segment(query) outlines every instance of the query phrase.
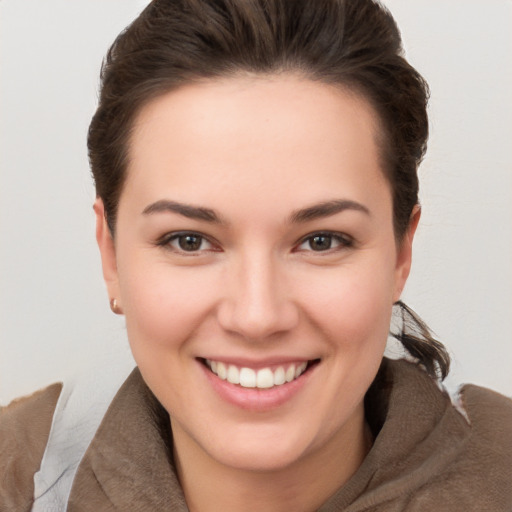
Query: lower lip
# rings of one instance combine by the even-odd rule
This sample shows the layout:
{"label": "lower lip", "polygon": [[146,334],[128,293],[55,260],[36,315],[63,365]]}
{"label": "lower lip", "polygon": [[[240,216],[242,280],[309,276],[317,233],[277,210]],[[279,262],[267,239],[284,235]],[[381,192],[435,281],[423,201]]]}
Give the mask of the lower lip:
{"label": "lower lip", "polygon": [[225,380],[221,379],[207,368],[203,363],[199,362],[205,375],[215,392],[225,401],[239,408],[256,412],[263,412],[275,409],[283,405],[292,399],[304,386],[317,366],[316,364],[313,368],[309,368],[300,377],[288,383],[270,388],[265,389],[255,388],[246,388],[239,385],[232,384]]}

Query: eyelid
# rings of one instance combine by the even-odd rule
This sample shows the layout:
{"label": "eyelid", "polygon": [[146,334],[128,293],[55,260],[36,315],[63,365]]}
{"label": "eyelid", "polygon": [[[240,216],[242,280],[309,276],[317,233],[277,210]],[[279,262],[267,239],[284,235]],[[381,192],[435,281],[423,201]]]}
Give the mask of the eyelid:
{"label": "eyelid", "polygon": [[339,242],[339,246],[328,249],[324,251],[315,251],[312,249],[301,249],[306,252],[311,252],[319,254],[325,254],[335,252],[335,251],[351,247],[354,245],[354,238],[346,234],[347,233],[325,230],[321,230],[312,232],[304,236],[295,244],[294,251],[300,251],[299,247],[310,240],[316,236],[327,236],[333,238]]}
{"label": "eyelid", "polygon": [[[177,231],[169,232],[160,237],[156,240],[155,245],[172,251],[180,255],[197,256],[206,252],[220,252],[220,245],[210,237],[200,232],[189,230],[181,230]],[[199,249],[195,251],[186,251],[177,247],[172,246],[171,243],[180,237],[188,235],[197,236],[212,246],[207,249]]]}

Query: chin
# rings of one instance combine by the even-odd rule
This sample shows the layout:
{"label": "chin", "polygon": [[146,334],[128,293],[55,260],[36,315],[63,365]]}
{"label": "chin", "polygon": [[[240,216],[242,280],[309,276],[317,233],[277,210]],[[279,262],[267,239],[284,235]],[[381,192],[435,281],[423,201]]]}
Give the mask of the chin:
{"label": "chin", "polygon": [[235,446],[231,451],[211,454],[220,463],[228,467],[242,471],[255,472],[277,472],[285,470],[291,467],[301,459],[303,455],[296,446],[291,449],[280,449],[264,448],[260,447],[252,449]]}
{"label": "chin", "polygon": [[237,428],[237,434],[224,437],[217,442],[212,443],[211,447],[207,450],[212,458],[223,465],[240,470],[259,472],[273,472],[283,470],[291,467],[307,455],[313,442],[307,432],[292,432],[288,429],[276,428],[276,425],[264,426],[260,425]]}

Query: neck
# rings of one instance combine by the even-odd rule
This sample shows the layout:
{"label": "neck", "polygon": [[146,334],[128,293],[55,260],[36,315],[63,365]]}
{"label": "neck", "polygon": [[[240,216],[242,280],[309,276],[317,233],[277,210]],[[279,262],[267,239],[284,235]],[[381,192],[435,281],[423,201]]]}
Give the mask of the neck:
{"label": "neck", "polygon": [[305,455],[287,467],[269,471],[246,470],[225,465],[211,458],[173,422],[174,449],[178,476],[184,492],[188,507],[191,512],[227,512],[243,510],[249,512],[265,510],[267,512],[281,512],[293,510],[314,511],[347,482],[360,466],[371,447],[372,438],[361,408],[361,413],[348,424],[342,432],[337,433],[319,449]]}

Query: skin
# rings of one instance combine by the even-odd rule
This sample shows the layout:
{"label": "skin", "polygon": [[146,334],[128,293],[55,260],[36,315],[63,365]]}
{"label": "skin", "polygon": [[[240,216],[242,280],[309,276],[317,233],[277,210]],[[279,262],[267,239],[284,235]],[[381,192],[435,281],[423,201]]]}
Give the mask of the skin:
{"label": "skin", "polygon": [[[314,510],[354,474],[368,452],[371,442],[364,419],[363,398],[379,367],[385,347],[393,302],[398,300],[410,270],[412,241],[420,210],[414,211],[408,231],[398,245],[393,229],[391,189],[381,169],[377,144],[378,122],[370,104],[353,93],[291,75],[275,77],[237,77],[185,86],[154,100],[142,109],[134,126],[127,179],[120,200],[114,240],[106,226],[102,202],[96,200],[97,234],[107,289],[125,315],[130,345],[145,381],[171,415],[179,477],[191,510]],[[320,361],[302,377],[303,387],[281,405],[265,410],[247,410],[226,401],[214,390],[199,358],[239,361],[256,366],[285,359]],[[161,206],[163,200],[213,210],[220,222],[194,218]],[[335,201],[351,201],[349,208],[297,219],[297,211]],[[173,232],[196,232],[205,237],[196,251],[182,251]],[[311,236],[318,232],[329,235],[326,250],[313,250]]]}

